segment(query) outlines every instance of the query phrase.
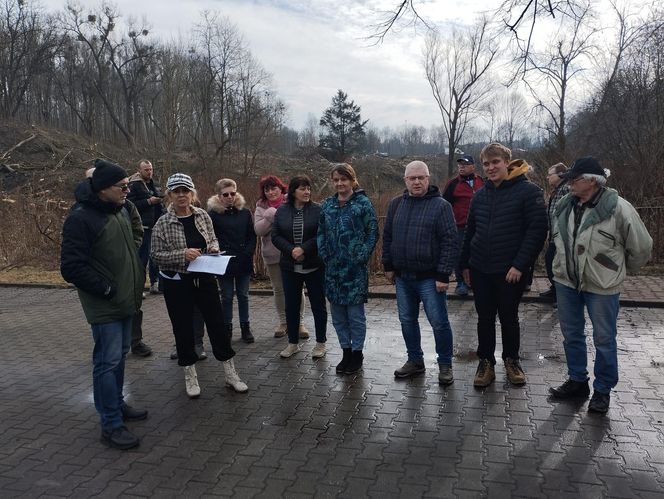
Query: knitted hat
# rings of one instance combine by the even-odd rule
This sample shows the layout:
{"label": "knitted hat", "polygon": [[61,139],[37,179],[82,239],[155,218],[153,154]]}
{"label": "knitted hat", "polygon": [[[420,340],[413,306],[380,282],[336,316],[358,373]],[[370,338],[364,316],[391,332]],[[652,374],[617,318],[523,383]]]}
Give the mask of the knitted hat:
{"label": "knitted hat", "polygon": [[175,173],[168,178],[167,183],[167,190],[172,191],[179,187],[184,187],[190,190],[195,190],[194,184],[190,176],[185,174],[179,173]]}
{"label": "knitted hat", "polygon": [[121,167],[111,162],[100,159],[96,159],[94,164],[95,168],[91,178],[91,185],[94,192],[98,192],[107,188],[128,177],[127,172]]}

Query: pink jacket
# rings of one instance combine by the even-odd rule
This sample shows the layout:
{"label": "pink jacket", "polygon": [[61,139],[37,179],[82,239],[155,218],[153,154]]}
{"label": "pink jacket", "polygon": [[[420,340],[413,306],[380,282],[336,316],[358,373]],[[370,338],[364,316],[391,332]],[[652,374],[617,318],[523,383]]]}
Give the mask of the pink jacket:
{"label": "pink jacket", "polygon": [[[271,240],[271,231],[276,211],[276,208],[269,207],[267,201],[260,199],[257,202],[254,217],[254,228],[256,235],[261,237],[262,256],[266,265],[279,263],[281,253],[273,244]],[[284,202],[286,202],[286,197],[284,194]]]}

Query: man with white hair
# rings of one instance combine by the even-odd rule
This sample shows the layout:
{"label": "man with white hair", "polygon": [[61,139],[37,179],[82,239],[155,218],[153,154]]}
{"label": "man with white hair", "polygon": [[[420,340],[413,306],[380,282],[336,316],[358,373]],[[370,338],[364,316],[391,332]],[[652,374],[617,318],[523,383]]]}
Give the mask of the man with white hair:
{"label": "man with white hair", "polygon": [[634,207],[615,191],[605,186],[609,171],[603,169],[594,157],[577,159],[565,176],[571,192],[559,201],[555,210],[553,236],[556,247],[553,269],[560,324],[563,336],[569,379],[559,387],[550,389],[551,396],[558,399],[587,398],[589,394],[584,306],[593,325],[593,337],[596,353],[594,369],[593,395],[588,406],[588,411],[603,414],[609,410],[611,389],[618,383],[617,332],[620,288],[627,271],[636,271],[649,260],[652,248],[652,239]]}
{"label": "man with white hair", "polygon": [[443,199],[437,186],[429,184],[429,169],[423,161],[413,161],[406,166],[404,177],[406,188],[402,195],[396,197],[389,204],[383,236],[383,249],[381,261],[384,266],[386,277],[395,285],[399,318],[408,356],[407,362],[393,374],[398,378],[411,377],[425,372],[420,330],[418,319],[420,301],[433,330],[439,367],[439,384],[448,385],[453,382],[452,362],[453,336],[447,313],[446,298],[450,274],[454,269],[458,254],[457,231],[451,205]]}

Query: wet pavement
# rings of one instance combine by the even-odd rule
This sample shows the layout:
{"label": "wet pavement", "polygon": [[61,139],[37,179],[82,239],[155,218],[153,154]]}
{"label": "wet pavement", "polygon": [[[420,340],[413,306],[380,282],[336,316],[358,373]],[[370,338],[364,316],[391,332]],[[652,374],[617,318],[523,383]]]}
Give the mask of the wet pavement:
{"label": "wet pavement", "polygon": [[[277,357],[287,340],[272,338],[274,323],[270,296],[250,297],[255,343],[247,346],[234,337],[237,370],[250,387],[249,394],[237,394],[223,387],[222,365],[211,357],[197,366],[203,395],[194,401],[185,395],[182,370],[169,357],[172,335],[162,296],[149,296],[143,304],[145,340],[156,352],[149,358],[128,357],[125,391],[129,404],[150,409],[149,419],[129,425],[141,439],[141,447],[126,452],[109,449],[100,444],[98,417],[93,407],[91,385],[92,339],[74,290],[2,287],[0,297],[0,497],[20,497],[360,497],[663,497],[664,489],[664,313],[656,308],[622,308],[619,320],[619,360],[621,381],[612,395],[611,409],[605,417],[587,414],[587,404],[553,403],[547,397],[548,387],[564,381],[566,369],[557,314],[548,303],[524,303],[521,308],[523,366],[529,381],[523,389],[509,386],[499,363],[496,382],[485,390],[473,389],[476,316],[471,301],[449,300],[449,311],[455,337],[454,385],[439,387],[431,329],[422,327],[427,374],[407,381],[394,380],[392,372],[406,360],[393,299],[372,299],[367,306],[368,334],[363,372],[355,376],[336,376],[334,368],[341,356],[331,323],[328,332],[329,355],[318,361],[309,356],[315,340],[306,340],[302,352],[287,360]],[[312,318],[307,314],[305,323],[313,331]]]}

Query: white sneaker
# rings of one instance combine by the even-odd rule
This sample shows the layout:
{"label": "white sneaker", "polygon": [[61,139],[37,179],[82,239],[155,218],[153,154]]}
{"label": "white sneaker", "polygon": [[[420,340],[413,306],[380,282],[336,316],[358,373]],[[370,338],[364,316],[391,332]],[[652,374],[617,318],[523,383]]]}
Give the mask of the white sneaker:
{"label": "white sneaker", "polygon": [[186,391],[187,395],[191,398],[195,398],[199,397],[201,392],[200,387],[198,383],[196,370],[194,364],[189,366],[184,366],[185,384]]}
{"label": "white sneaker", "polygon": [[280,356],[283,358],[289,358],[300,350],[300,345],[298,344],[293,344],[289,343],[287,347],[280,352]]}
{"label": "white sneaker", "polygon": [[224,368],[225,374],[225,381],[226,385],[230,387],[234,390],[239,393],[243,393],[248,391],[248,386],[243,382],[241,380],[235,369],[233,358],[222,362]]}
{"label": "white sneaker", "polygon": [[300,340],[301,339],[308,339],[310,336],[309,332],[305,326],[301,323],[298,331]]}
{"label": "white sneaker", "polygon": [[321,343],[317,342],[315,347],[313,348],[311,353],[311,357],[315,359],[324,357],[326,353],[326,347],[325,343]]}

